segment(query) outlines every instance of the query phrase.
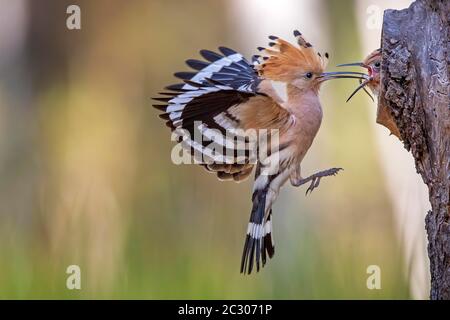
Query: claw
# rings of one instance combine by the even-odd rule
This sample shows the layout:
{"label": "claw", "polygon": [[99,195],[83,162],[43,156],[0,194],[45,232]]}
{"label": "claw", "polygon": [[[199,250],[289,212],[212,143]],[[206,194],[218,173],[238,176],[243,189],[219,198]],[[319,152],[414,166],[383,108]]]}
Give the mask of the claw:
{"label": "claw", "polygon": [[320,180],[320,179],[319,177],[314,185],[314,188],[313,189],[319,186]]}
{"label": "claw", "polygon": [[321,178],[327,176],[335,176],[341,170],[343,170],[343,168],[330,168],[332,169],[325,170],[320,172],[313,175],[308,178],[302,180],[304,181],[299,184],[300,185],[309,181],[311,181],[311,183],[307,189],[305,195],[306,196],[319,186]]}
{"label": "claw", "polygon": [[306,197],[310,191],[311,193],[311,184],[307,189],[305,195]]}
{"label": "claw", "polygon": [[309,193],[307,192],[312,193],[313,190],[319,186],[321,177],[317,177],[313,179],[310,185],[307,190],[306,195],[308,194]]}

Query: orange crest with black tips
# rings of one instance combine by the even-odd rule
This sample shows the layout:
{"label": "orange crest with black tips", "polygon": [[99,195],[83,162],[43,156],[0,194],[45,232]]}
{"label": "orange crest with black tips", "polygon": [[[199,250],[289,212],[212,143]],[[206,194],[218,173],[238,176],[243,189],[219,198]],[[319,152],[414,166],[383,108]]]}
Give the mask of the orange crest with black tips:
{"label": "orange crest with black tips", "polygon": [[298,46],[292,44],[284,40],[274,36],[268,37],[274,41],[269,43],[270,48],[257,48],[265,54],[260,61],[259,59],[255,67],[261,77],[267,78],[275,81],[290,82],[306,73],[311,72],[317,74],[321,74],[324,70],[327,64],[328,57],[327,53],[323,56],[315,51],[312,45],[304,39],[300,32],[294,30],[294,35],[297,40]]}

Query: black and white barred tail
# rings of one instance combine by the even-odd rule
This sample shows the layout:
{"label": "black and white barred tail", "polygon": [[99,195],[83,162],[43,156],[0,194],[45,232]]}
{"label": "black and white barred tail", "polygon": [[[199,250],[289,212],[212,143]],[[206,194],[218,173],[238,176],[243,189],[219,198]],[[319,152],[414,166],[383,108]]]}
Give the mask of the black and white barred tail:
{"label": "black and white barred tail", "polygon": [[[261,174],[260,166],[258,166],[255,175],[255,185],[252,200],[253,204],[247,231],[241,262],[241,273],[251,274],[255,263],[257,272],[259,271],[260,267],[264,267],[268,257],[272,259],[275,249],[272,234],[272,218],[271,199],[266,198],[271,196],[269,192],[270,185],[278,175],[265,176]],[[258,183],[264,181],[260,184]]]}
{"label": "black and white barred tail", "polygon": [[263,268],[267,260],[267,255],[270,259],[273,257],[275,250],[272,234],[272,213],[271,209],[266,221],[262,223],[257,223],[249,222],[246,236],[241,264],[241,273],[251,274],[255,261],[256,263],[256,270],[259,271],[260,267],[260,260]]}

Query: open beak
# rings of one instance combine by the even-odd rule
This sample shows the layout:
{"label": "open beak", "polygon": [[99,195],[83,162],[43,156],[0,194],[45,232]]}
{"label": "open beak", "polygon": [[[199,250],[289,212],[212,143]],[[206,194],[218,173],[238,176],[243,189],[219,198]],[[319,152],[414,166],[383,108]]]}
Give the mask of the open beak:
{"label": "open beak", "polygon": [[363,82],[360,78],[360,84],[352,93],[346,101],[346,102],[350,101],[350,100],[359,90],[363,89],[372,100],[373,102],[374,100],[373,96],[369,93],[365,87],[371,80],[372,79],[368,79],[364,81]]}
{"label": "open beak", "polygon": [[[346,102],[348,102],[359,90],[363,89],[366,94],[374,101],[374,99],[372,95],[367,91],[366,86],[373,79],[369,75],[365,74],[366,77],[364,79],[362,78],[359,79],[360,84],[352,93],[349,97]],[[361,62],[355,62],[353,63],[349,63],[337,65],[337,67],[354,66],[362,67],[368,69],[369,71],[369,67],[365,64]]]}

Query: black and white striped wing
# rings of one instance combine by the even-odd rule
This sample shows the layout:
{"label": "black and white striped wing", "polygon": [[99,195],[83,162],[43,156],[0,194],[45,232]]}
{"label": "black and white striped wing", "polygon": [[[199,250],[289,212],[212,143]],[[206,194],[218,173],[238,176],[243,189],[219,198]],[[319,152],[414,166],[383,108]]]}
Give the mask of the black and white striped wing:
{"label": "black and white striped wing", "polygon": [[[236,130],[241,128],[240,120],[232,111],[252,98],[262,94],[257,92],[257,87],[260,81],[252,65],[240,54],[228,48],[219,47],[221,54],[206,50],[200,51],[201,55],[208,61],[192,60],[185,61],[196,72],[179,72],[174,75],[185,82],[165,87],[168,91],[160,94],[167,96],[154,99],[165,103],[153,106],[165,112],[159,116],[166,120],[166,124],[174,131],[180,134],[180,141],[185,149],[189,149],[198,163],[202,164],[210,171],[217,172],[219,178],[226,180],[231,179],[239,181],[246,177],[251,173],[253,165],[249,160],[250,155],[247,150],[237,150],[239,135]],[[217,152],[217,146],[222,146],[222,152]]]}

